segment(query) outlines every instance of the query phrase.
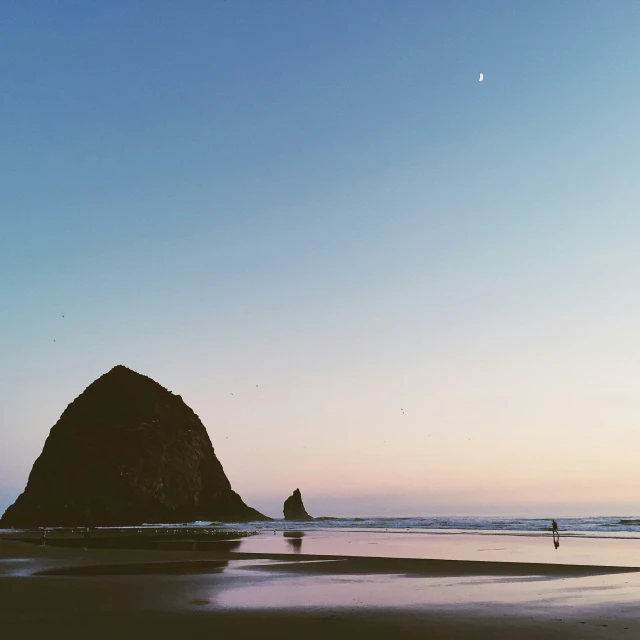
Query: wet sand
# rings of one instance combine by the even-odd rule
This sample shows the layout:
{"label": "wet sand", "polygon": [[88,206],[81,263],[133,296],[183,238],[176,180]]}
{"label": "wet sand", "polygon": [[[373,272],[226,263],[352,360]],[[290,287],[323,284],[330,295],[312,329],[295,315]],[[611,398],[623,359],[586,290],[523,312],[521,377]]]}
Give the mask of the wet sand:
{"label": "wet sand", "polygon": [[291,546],[291,539],[279,532],[246,538],[241,541],[237,550],[246,553],[305,553],[317,555],[380,556],[384,557],[490,561],[533,562],[547,564],[556,564],[640,566],[640,539],[588,538],[561,535],[559,548],[555,550],[550,532],[546,536],[536,535],[488,534],[413,532],[376,532],[310,531],[296,533],[301,536],[298,548]]}
{"label": "wet sand", "polygon": [[[381,637],[483,638],[636,638],[640,632],[640,575],[634,567],[576,564],[424,559],[299,553],[294,544],[284,553],[228,551],[185,551],[55,548],[4,540],[0,542],[0,629],[9,638],[53,637],[182,637],[189,634],[228,634],[234,638],[275,637]],[[255,549],[261,542],[271,545],[266,535],[242,541]],[[303,548],[313,549],[313,536],[304,536]],[[353,533],[352,542],[367,540]]]}

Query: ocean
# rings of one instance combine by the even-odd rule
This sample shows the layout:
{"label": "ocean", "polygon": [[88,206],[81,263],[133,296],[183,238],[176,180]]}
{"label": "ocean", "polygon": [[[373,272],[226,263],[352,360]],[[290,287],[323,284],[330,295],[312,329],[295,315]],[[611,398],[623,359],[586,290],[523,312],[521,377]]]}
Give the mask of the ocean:
{"label": "ocean", "polygon": [[[545,536],[551,532],[551,518],[459,516],[399,517],[372,517],[339,518],[323,517],[303,522],[289,522],[279,519],[265,522],[229,523],[204,521],[176,524],[152,524],[129,527],[117,527],[117,529],[159,529],[164,528],[179,529],[183,528],[194,529],[202,528],[235,531],[241,530],[249,532],[294,531],[314,532],[329,531],[428,533],[445,535],[466,534]],[[563,518],[555,516],[560,531],[564,537],[615,538],[640,539],[640,516],[574,517]]]}
{"label": "ocean", "polygon": [[[400,518],[378,517],[340,518],[320,518],[306,522],[287,522],[283,520],[242,524],[242,529],[260,531],[282,530],[303,531],[339,530],[346,531],[360,531],[364,530],[415,533],[423,532],[448,534],[465,533],[515,535],[547,535],[551,530],[551,518],[482,517],[476,516],[453,516],[441,517],[408,517]],[[556,517],[560,532],[567,536],[640,538],[640,516],[614,516],[610,517],[566,518]],[[216,526],[238,528],[238,524],[228,524],[216,523]],[[184,526],[211,526],[211,523],[199,523]]]}

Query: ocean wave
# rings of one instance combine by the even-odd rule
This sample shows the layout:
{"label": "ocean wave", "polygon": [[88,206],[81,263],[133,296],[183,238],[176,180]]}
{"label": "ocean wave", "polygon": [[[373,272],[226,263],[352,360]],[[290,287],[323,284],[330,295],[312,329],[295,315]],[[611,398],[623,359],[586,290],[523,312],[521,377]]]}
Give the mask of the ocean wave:
{"label": "ocean wave", "polygon": [[[263,524],[255,523],[249,526],[259,529],[300,530],[366,530],[391,532],[395,531],[451,534],[482,533],[521,535],[546,535],[552,530],[551,523],[552,518],[530,518],[461,516],[439,517],[377,517],[332,518],[324,517],[301,523],[278,520]],[[640,537],[640,517],[610,517],[566,518],[556,517],[560,531],[565,535],[599,537]]]}
{"label": "ocean wave", "polygon": [[[376,532],[451,535],[459,535],[471,533],[485,535],[518,535],[537,536],[548,535],[551,530],[551,518],[480,517],[476,516],[384,517],[322,517],[303,522],[292,522],[281,520],[266,522],[244,523],[193,522],[179,525],[173,524],[155,524],[133,527],[131,529],[160,529],[164,528],[179,529],[185,528],[192,529],[205,528],[213,530],[257,532],[264,531],[369,531]],[[562,536],[579,537],[640,538],[640,518],[636,516],[616,516],[610,517],[567,518],[555,517]]]}

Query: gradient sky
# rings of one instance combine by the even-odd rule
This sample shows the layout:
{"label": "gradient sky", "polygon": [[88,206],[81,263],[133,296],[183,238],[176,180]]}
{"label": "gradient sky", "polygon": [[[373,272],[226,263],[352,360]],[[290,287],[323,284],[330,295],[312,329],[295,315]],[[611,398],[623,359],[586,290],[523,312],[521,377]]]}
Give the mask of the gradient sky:
{"label": "gradient sky", "polygon": [[529,514],[636,514],[640,512],[640,4],[636,0],[336,1],[45,1],[1,3],[0,9],[0,511],[16,498],[58,415],[89,383],[116,364],[128,365],[179,394],[201,417],[234,488],[252,505],[276,517],[290,491],[300,486],[308,509],[314,515]]}

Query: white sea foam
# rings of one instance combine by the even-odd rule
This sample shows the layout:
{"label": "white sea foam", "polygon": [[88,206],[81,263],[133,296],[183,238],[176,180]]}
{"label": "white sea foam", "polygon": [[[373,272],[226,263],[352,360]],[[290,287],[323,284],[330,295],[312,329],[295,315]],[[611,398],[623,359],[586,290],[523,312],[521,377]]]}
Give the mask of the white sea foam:
{"label": "white sea foam", "polygon": [[[375,531],[415,533],[427,533],[449,535],[468,533],[535,536],[536,535],[548,535],[551,530],[551,517],[543,518],[488,517],[466,516],[450,516],[444,517],[432,516],[425,517],[389,518],[385,517],[323,518],[298,523],[276,520],[264,522],[242,523],[197,522],[176,524],[151,524],[129,527],[118,527],[119,530],[188,529],[201,529],[235,531],[282,531],[286,530],[299,531]],[[640,538],[640,516],[628,516],[575,518],[556,517],[560,530],[564,536],[603,538]]]}

